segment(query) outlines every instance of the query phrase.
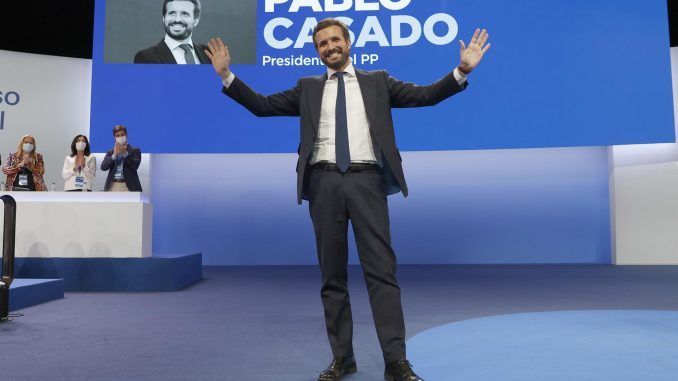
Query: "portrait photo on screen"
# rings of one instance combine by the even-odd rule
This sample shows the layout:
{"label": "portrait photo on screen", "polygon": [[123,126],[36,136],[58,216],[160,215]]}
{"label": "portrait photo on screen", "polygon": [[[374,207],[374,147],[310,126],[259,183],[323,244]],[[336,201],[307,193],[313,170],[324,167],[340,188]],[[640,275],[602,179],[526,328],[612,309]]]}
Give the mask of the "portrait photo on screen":
{"label": "portrait photo on screen", "polygon": [[109,63],[163,64],[211,64],[204,51],[210,38],[217,37],[228,40],[230,46],[238,51],[238,56],[233,58],[233,64],[251,64],[256,62],[256,19],[257,15],[256,2],[236,0],[108,0],[106,4],[106,20],[104,50],[104,62]]}

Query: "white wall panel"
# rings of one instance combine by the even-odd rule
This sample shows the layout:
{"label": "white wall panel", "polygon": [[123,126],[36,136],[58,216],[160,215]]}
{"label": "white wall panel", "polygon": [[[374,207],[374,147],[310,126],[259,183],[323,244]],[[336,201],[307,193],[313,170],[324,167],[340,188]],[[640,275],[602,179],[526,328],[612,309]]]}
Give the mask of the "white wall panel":
{"label": "white wall panel", "polygon": [[[642,264],[678,264],[678,144],[667,144],[615,146],[611,148],[612,166],[610,182],[613,219],[614,262],[621,265]],[[672,48],[671,52],[674,96],[674,115],[678,121],[678,104],[675,100],[678,96],[678,48]]]}

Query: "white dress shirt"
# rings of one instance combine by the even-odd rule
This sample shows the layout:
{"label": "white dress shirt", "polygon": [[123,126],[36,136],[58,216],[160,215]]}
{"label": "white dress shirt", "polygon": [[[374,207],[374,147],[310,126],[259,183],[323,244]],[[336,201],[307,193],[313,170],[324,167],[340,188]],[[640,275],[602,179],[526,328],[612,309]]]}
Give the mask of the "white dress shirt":
{"label": "white dress shirt", "polygon": [[[351,162],[359,162],[376,163],[377,161],[373,148],[365,106],[360,88],[353,66],[350,62],[348,67],[344,69],[344,78],[346,102],[348,137]],[[322,98],[320,118],[317,137],[312,155],[310,159],[310,165],[319,162],[336,162],[335,141],[335,126],[336,118],[335,113],[338,85],[338,80],[334,75],[337,71],[327,68],[327,80],[326,80]]]}
{"label": "white dress shirt", "polygon": [[70,190],[82,190],[83,188],[76,186],[76,177],[83,176],[85,179],[85,183],[84,187],[89,190],[92,190],[92,185],[96,172],[97,167],[96,164],[96,158],[93,154],[89,156],[85,156],[85,166],[79,171],[74,170],[76,157],[66,156],[62,172],[62,176],[65,181],[64,189],[67,191]]}
{"label": "white dress shirt", "polygon": [[[375,155],[369,130],[369,123],[365,109],[364,102],[358,81],[355,74],[355,69],[351,62],[345,70],[344,80],[347,106],[347,122],[351,162],[378,163]],[[338,84],[338,79],[332,75],[337,71],[327,68],[327,80],[326,80],[322,98],[320,119],[318,129],[318,134],[314,149],[309,164],[314,164],[318,162],[336,163],[335,142],[335,113]],[[459,85],[463,86],[468,78],[455,68],[453,74]],[[225,88],[229,87],[235,78],[236,74],[232,73],[222,81]]]}
{"label": "white dress shirt", "polygon": [[191,37],[181,41],[177,41],[166,35],[164,41],[172,53],[178,65],[179,64],[186,64],[185,51],[179,46],[183,44],[190,44],[192,54],[194,58],[194,62],[200,65],[200,61],[197,56],[192,41]]}

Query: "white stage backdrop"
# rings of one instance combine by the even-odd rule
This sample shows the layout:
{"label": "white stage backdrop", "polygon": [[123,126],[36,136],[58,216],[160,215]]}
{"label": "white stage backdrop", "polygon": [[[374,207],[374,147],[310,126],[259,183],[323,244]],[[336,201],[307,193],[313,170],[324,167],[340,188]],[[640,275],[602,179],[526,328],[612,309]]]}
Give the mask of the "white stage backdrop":
{"label": "white stage backdrop", "polygon": [[0,104],[0,152],[4,166],[8,153],[16,151],[18,141],[24,134],[32,134],[36,139],[37,151],[43,154],[46,168],[45,180],[49,187],[54,181],[57,190],[63,190],[63,182],[61,174],[64,158],[70,151],[70,145],[74,136],[88,133],[90,120],[91,78],[91,60],[59,57],[4,51],[0,50],[0,89],[2,102]]}
{"label": "white stage backdrop", "polygon": [[[678,265],[678,144],[673,143],[662,144],[617,146],[612,148],[611,181],[613,216],[614,263],[622,265],[648,264],[657,265]],[[678,47],[671,48],[674,98],[674,116],[678,133]]]}

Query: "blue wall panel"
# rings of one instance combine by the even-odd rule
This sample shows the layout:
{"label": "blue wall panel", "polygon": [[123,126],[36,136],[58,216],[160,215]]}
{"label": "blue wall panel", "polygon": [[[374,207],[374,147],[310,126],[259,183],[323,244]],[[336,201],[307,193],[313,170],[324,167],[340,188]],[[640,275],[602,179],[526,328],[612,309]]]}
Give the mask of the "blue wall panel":
{"label": "blue wall panel", "polygon": [[[610,263],[611,259],[607,147],[475,151],[403,152],[403,160],[411,196],[405,199],[400,194],[389,197],[393,242],[400,264],[514,263]],[[154,214],[154,252],[173,253],[202,252],[205,265],[295,265],[316,263],[314,237],[306,202],[301,207],[296,204],[295,166],[296,154],[206,154],[202,155],[155,155],[152,169]],[[355,250],[352,244],[351,261],[356,264]]]}
{"label": "blue wall panel", "polygon": [[[667,11],[666,0],[559,0],[411,1],[403,10],[391,11],[383,7],[377,11],[311,12],[304,6],[299,13],[287,11],[293,3],[308,5],[325,1],[284,2],[269,13],[264,12],[264,0],[257,1],[257,23],[242,25],[243,35],[230,35],[220,27],[208,32],[207,25],[225,24],[223,15],[215,11],[244,1],[226,0],[205,2],[194,41],[204,43],[209,37],[220,36],[231,46],[234,60],[245,59],[236,44],[253,45],[255,41],[244,41],[245,36],[256,35],[256,60],[233,66],[233,72],[262,94],[291,89],[300,77],[325,73],[324,67],[274,67],[262,64],[263,57],[316,56],[312,43],[302,48],[272,49],[264,39],[265,25],[274,18],[289,18],[295,26],[275,29],[279,38],[296,38],[305,19],[344,16],[354,20],[350,27],[358,36],[368,17],[376,18],[388,37],[392,37],[391,22],[395,16],[411,16],[422,22],[441,12],[456,20],[459,33],[445,45],[436,45],[423,38],[408,46],[382,46],[373,42],[354,48],[353,53],[379,55],[377,63],[356,62],[357,67],[367,70],[387,69],[396,78],[421,84],[433,82],[452,70],[459,62],[458,38],[468,42],[476,26],[490,30],[492,47],[480,67],[470,77],[469,91],[426,110],[397,110],[394,114],[401,150],[483,149],[585,146],[670,142],[674,139]],[[274,121],[258,118],[220,93],[221,85],[211,66],[139,65],[105,62],[105,33],[117,26],[139,38],[121,39],[135,51],[149,46],[140,44],[140,39],[160,40],[164,34],[160,18],[160,3],[148,21],[136,19],[149,2],[144,0],[110,1],[107,8],[105,0],[96,0],[92,93],[91,136],[95,151],[107,150],[113,124],[123,123],[132,129],[135,142],[149,153],[289,153],[297,151],[297,118],[279,118]],[[106,22],[106,10],[118,9],[125,15]],[[440,24],[439,34],[451,29]],[[155,31],[146,30],[148,24],[158,26]]]}

